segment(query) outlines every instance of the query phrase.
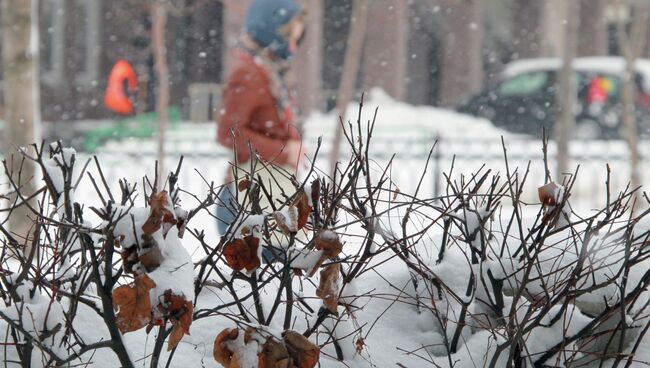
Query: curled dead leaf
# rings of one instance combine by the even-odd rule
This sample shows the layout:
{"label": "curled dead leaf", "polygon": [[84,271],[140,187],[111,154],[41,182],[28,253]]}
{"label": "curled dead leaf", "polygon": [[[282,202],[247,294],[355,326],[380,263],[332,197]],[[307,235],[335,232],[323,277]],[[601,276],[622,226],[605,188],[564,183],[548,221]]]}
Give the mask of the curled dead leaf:
{"label": "curled dead leaf", "polygon": [[305,337],[301,334],[291,330],[287,330],[282,333],[285,345],[289,353],[293,360],[293,365],[298,368],[314,368],[318,363],[320,354],[320,350],[318,346],[312,343]]}
{"label": "curled dead leaf", "polygon": [[309,204],[309,199],[307,195],[304,190],[301,190],[299,194],[298,194],[293,202],[293,206],[297,209],[297,220],[296,224],[297,230],[302,229],[306,224],[309,218],[309,216],[312,210],[311,206]]}
{"label": "curled dead leaf", "polygon": [[[167,224],[172,225],[176,224],[175,214],[168,195],[166,191],[162,191],[152,195],[149,199],[150,210],[150,214],[142,227],[143,232],[150,235],[159,230],[163,224]],[[166,236],[166,230],[163,235]],[[165,228],[168,230],[169,226]]]}
{"label": "curled dead leaf", "polygon": [[342,245],[340,241],[339,236],[334,231],[328,230],[320,230],[315,237],[315,249],[323,251],[323,255],[328,258],[334,258],[338,256],[342,250]]}
{"label": "curled dead leaf", "polygon": [[251,183],[249,179],[241,179],[237,185],[237,188],[239,192],[242,192],[250,188]]}
{"label": "curled dead leaf", "polygon": [[273,338],[269,338],[262,347],[262,352],[258,355],[259,359],[258,364],[258,368],[290,368],[290,357],[286,346],[282,343]]}
{"label": "curled dead leaf", "polygon": [[318,210],[318,206],[320,198],[320,194],[321,184],[320,180],[316,179],[311,184],[311,197],[312,203],[314,207],[314,210]]}
{"label": "curled dead leaf", "polygon": [[167,351],[170,351],[177,347],[178,344],[181,340],[184,335],[184,330],[179,321],[172,321],[172,330],[169,336],[168,340]]}
{"label": "curled dead leaf", "polygon": [[[154,239],[151,246],[147,248],[142,248],[138,253],[137,259],[145,268],[149,273],[159,267],[163,260],[163,256],[157,243],[156,243]],[[143,238],[147,237],[151,238],[151,236],[143,233]]]}
{"label": "curled dead leaf", "polygon": [[231,363],[234,353],[227,348],[226,343],[228,341],[237,339],[239,333],[239,329],[230,329],[226,328],[219,333],[216,338],[214,343],[213,352],[213,356],[216,362],[220,363],[222,366],[227,368],[231,366]]}
{"label": "curled dead leaf", "polygon": [[163,303],[158,305],[158,308],[164,317],[171,320],[172,324],[177,321],[185,334],[190,334],[189,328],[192,322],[193,303],[191,301],[187,301],[184,297],[174,294],[173,294],[171,290],[166,290],[164,294]]}
{"label": "curled dead leaf", "polygon": [[249,273],[259,267],[261,263],[258,255],[259,239],[252,236],[247,236],[242,239],[235,239],[225,245],[223,253],[227,263],[233,270],[240,271],[245,268]]}
{"label": "curled dead leaf", "polygon": [[323,300],[324,305],[331,313],[336,313],[338,308],[339,291],[339,285],[338,280],[340,276],[340,263],[333,263],[321,270],[320,275],[320,282],[315,294]]}
{"label": "curled dead leaf", "polygon": [[361,337],[360,337],[356,340],[355,345],[356,351],[359,353],[361,353],[365,346],[365,342],[363,338]]}
{"label": "curled dead leaf", "polygon": [[546,206],[555,206],[557,203],[557,194],[560,187],[554,182],[550,182],[538,188],[538,193],[539,199],[542,204]]}
{"label": "curled dead leaf", "polygon": [[297,232],[298,230],[297,223],[298,225],[298,210],[295,206],[291,205],[283,211],[277,211],[273,212],[273,216],[276,222],[279,229],[286,235]]}
{"label": "curled dead leaf", "polygon": [[155,282],[146,275],[141,275],[136,277],[133,284],[120,286],[113,291],[112,300],[113,298],[113,307],[117,312],[117,326],[122,333],[134,331],[139,329],[149,324],[152,318],[151,302],[149,295],[149,291],[156,286]]}
{"label": "curled dead leaf", "polygon": [[563,216],[564,214],[560,212],[559,206],[561,201],[563,201],[564,191],[564,187],[560,186],[553,182],[550,183],[538,188],[538,192],[539,198],[543,206],[544,212],[542,219],[543,224],[549,224],[552,220],[553,222],[552,226],[556,226],[559,217],[555,216]]}
{"label": "curled dead leaf", "polygon": [[241,235],[244,236],[252,235],[252,230],[250,226],[245,226],[247,225],[243,226],[242,225],[240,232]]}
{"label": "curled dead leaf", "polygon": [[395,201],[397,197],[401,192],[399,188],[400,187],[396,187],[395,191],[394,189],[392,200]]}
{"label": "curled dead leaf", "polygon": [[133,267],[138,261],[137,250],[135,246],[128,248],[124,248],[121,254],[122,261],[123,263],[123,267],[125,272],[130,274],[134,272]]}
{"label": "curled dead leaf", "polygon": [[183,238],[186,227],[186,220],[184,219],[177,222],[178,233],[178,237],[181,239]]}

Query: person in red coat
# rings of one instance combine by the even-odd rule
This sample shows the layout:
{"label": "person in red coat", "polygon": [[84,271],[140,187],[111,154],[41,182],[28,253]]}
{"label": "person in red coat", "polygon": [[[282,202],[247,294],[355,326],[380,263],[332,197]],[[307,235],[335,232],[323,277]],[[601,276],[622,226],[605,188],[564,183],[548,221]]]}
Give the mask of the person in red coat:
{"label": "person in red coat", "polygon": [[136,73],[131,65],[126,60],[118,60],[112,69],[109,77],[107,87],[104,98],[104,105],[110,110],[120,115],[126,116],[133,113],[133,104],[128,95],[136,92],[138,85]]}
{"label": "person in red coat", "polygon": [[[304,31],[303,12],[300,6],[293,0],[254,0],[247,13],[245,29],[246,33],[234,55],[235,61],[223,91],[222,108],[218,121],[217,142],[233,151],[233,162],[236,168],[241,168],[241,173],[250,168],[251,151],[262,160],[291,172],[295,172],[304,153],[300,136],[294,124],[295,116],[293,97],[287,85],[284,75],[288,68],[291,56],[296,50]],[[217,207],[217,215],[220,234],[224,234],[228,226],[234,219],[234,201],[232,193],[232,170],[229,168],[225,185],[220,192]],[[278,172],[270,173],[267,169],[255,173],[262,176],[265,185],[277,186],[271,190],[277,195],[282,188],[289,191],[291,183],[286,177]]]}

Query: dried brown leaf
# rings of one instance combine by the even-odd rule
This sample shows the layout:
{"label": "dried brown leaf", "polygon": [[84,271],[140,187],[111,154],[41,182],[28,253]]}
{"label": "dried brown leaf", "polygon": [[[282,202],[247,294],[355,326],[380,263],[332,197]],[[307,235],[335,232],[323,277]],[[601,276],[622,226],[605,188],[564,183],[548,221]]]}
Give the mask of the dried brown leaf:
{"label": "dried brown leaf", "polygon": [[237,185],[237,188],[239,192],[242,192],[250,188],[251,183],[249,179],[241,179]]}
{"label": "dried brown leaf", "polygon": [[189,330],[192,322],[193,303],[191,301],[187,301],[184,297],[174,294],[173,294],[171,290],[166,290],[164,294],[164,304],[159,304],[158,307],[162,314],[173,321],[172,322],[178,321],[184,333],[190,334]]}
{"label": "dried brown leaf", "polygon": [[340,263],[334,263],[321,270],[320,275],[320,282],[315,294],[324,301],[322,302],[328,310],[333,313],[336,313],[338,308],[339,288],[338,280],[340,276]]}
{"label": "dried brown leaf", "polygon": [[365,342],[363,338],[359,337],[356,341],[355,345],[357,353],[361,353],[365,346]]}
{"label": "dried brown leaf", "polygon": [[296,225],[298,231],[299,230],[302,229],[306,224],[309,218],[309,216],[312,210],[311,206],[309,204],[309,199],[307,195],[303,189],[297,196],[294,201],[293,205],[297,210],[297,215],[298,213]]}
{"label": "dried brown leaf", "polygon": [[121,254],[122,261],[123,263],[123,267],[125,272],[130,274],[134,272],[133,267],[138,261],[137,250],[135,246],[128,248],[124,248]]}
{"label": "dried brown leaf", "polygon": [[330,230],[320,230],[315,237],[315,249],[323,251],[324,256],[328,258],[334,258],[338,256],[342,250],[342,244],[340,241],[338,234]]}
{"label": "dried brown leaf", "polygon": [[144,233],[150,235],[159,230],[163,223],[170,224],[176,224],[175,214],[170,209],[169,197],[166,191],[161,191],[151,196],[149,200],[150,210],[150,215],[143,225],[142,229]]}
{"label": "dried brown leaf", "polygon": [[230,340],[234,340],[238,337],[239,331],[238,329],[230,329],[226,328],[219,333],[216,338],[214,343],[213,352],[213,356],[216,362],[220,363],[222,366],[227,368],[231,366],[231,362],[233,357],[233,352],[227,348],[225,343]]}
{"label": "dried brown leaf", "polygon": [[146,275],[142,275],[135,278],[134,284],[120,286],[113,291],[113,307],[117,312],[117,325],[121,332],[124,333],[137,330],[149,324],[152,318],[151,304],[149,295],[149,291],[156,286],[155,282]]}
{"label": "dried brown leaf", "polygon": [[538,193],[539,199],[542,204],[546,206],[555,206],[557,203],[557,199],[556,197],[559,187],[555,182],[550,182],[538,188]]}
{"label": "dried brown leaf", "polygon": [[162,254],[158,245],[157,244],[147,249],[144,249],[142,253],[138,255],[138,259],[141,264],[145,267],[148,272],[152,271],[159,267],[163,260]]}
{"label": "dried brown leaf", "polygon": [[284,344],[272,338],[268,338],[262,348],[262,352],[258,355],[259,357],[258,368],[290,368],[290,357],[287,349]]}
{"label": "dried brown leaf", "polygon": [[258,255],[259,239],[252,236],[247,236],[242,239],[235,239],[225,245],[223,253],[227,263],[233,270],[240,271],[245,268],[246,270],[250,272],[256,269],[260,266],[261,262]]}
{"label": "dried brown leaf", "polygon": [[286,235],[297,232],[298,230],[297,223],[298,225],[298,209],[292,205],[288,207],[286,212],[274,211],[273,216],[277,224],[279,229]]}
{"label": "dried brown leaf", "polygon": [[320,350],[318,346],[312,343],[305,337],[301,334],[290,330],[283,331],[283,339],[286,347],[291,357],[292,357],[294,366],[300,368],[314,368],[318,363],[320,352]]}
{"label": "dried brown leaf", "polygon": [[313,203],[315,209],[317,209],[319,204],[320,196],[321,183],[320,180],[316,179],[311,184],[311,193],[312,205]]}
{"label": "dried brown leaf", "polygon": [[178,344],[181,340],[184,335],[185,334],[184,329],[179,321],[172,321],[172,330],[169,336],[167,348],[167,351],[170,351],[174,349]]}

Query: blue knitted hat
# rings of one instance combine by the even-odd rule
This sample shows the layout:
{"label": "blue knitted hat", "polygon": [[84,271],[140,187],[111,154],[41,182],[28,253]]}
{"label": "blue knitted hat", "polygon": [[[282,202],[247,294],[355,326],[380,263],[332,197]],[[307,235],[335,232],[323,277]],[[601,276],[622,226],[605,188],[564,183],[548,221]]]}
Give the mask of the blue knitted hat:
{"label": "blue knitted hat", "polygon": [[260,46],[268,49],[281,58],[286,60],[290,58],[289,46],[287,41],[283,36],[281,32],[282,27],[289,23],[300,11],[300,6],[293,0],[254,0],[251,5],[248,11],[245,24],[245,31]]}

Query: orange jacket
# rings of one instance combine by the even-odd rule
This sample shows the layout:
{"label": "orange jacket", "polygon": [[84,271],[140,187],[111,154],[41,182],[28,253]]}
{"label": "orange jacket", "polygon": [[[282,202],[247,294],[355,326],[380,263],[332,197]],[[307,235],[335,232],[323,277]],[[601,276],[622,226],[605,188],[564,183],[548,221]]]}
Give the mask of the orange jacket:
{"label": "orange jacket", "polygon": [[[235,151],[237,155],[238,162],[242,163],[250,160],[249,142],[252,147],[264,160],[280,165],[288,164],[287,150],[283,150],[289,140],[299,140],[300,136],[296,128],[293,124],[293,111],[290,107],[280,107],[279,101],[272,93],[269,73],[266,68],[256,62],[253,57],[243,52],[237,54],[236,62],[223,91],[222,108],[218,122],[217,142]],[[231,129],[234,133],[234,141],[231,133]]]}
{"label": "orange jacket", "polygon": [[133,111],[133,105],[126,93],[125,82],[127,83],[129,92],[133,92],[137,90],[137,77],[135,72],[131,65],[126,60],[118,60],[114,66],[109,76],[108,83],[104,98],[105,107],[118,114],[125,115],[130,115]]}

